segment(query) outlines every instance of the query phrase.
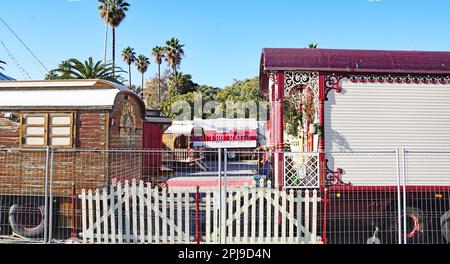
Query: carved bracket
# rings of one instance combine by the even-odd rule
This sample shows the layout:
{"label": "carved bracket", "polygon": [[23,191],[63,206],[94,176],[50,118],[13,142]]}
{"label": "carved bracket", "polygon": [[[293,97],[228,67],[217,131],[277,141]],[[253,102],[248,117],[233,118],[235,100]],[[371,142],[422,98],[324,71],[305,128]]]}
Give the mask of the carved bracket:
{"label": "carved bracket", "polygon": [[350,182],[346,183],[342,181],[342,179],[343,169],[339,168],[333,171],[334,170],[329,169],[328,165],[328,161],[329,161],[327,158],[326,163],[326,185],[327,187],[334,186],[352,186],[352,183]]}
{"label": "carved bracket", "polygon": [[343,88],[339,87],[339,83],[342,78],[345,78],[342,76],[330,75],[325,77],[325,101],[328,101],[328,93],[335,89],[336,93],[341,93]]}

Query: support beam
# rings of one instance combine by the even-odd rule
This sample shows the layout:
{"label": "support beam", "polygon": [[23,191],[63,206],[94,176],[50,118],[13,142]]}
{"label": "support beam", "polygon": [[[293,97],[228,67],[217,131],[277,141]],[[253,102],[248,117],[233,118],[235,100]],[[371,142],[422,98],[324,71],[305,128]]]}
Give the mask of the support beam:
{"label": "support beam", "polygon": [[277,88],[275,96],[276,121],[274,125],[276,129],[275,143],[278,154],[276,154],[277,163],[277,167],[275,168],[277,172],[278,180],[278,188],[281,192],[284,186],[284,156],[282,152],[284,149],[284,137],[283,110],[284,90],[285,72],[277,72]]}

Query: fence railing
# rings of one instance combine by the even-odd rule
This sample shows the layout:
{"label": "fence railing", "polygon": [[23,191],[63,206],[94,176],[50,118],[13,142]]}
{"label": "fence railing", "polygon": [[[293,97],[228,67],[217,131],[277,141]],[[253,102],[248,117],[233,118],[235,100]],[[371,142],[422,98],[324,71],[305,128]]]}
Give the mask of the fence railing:
{"label": "fence railing", "polygon": [[221,197],[217,190],[199,189],[198,193],[184,189],[164,190],[152,189],[150,185],[133,180],[130,184],[127,180],[124,184],[119,182],[101,190],[83,190],[80,196],[82,207],[82,232],[80,233],[83,243],[187,243],[240,243],[265,244],[284,243],[313,244],[322,243],[317,234],[317,216],[318,204],[322,201],[315,191],[281,192],[268,188],[253,188],[235,187],[230,189]]}
{"label": "fence railing", "polygon": [[[89,243],[183,243],[196,241],[196,227],[200,228],[200,243],[314,243],[319,236],[324,243],[337,244],[381,243],[388,244],[449,244],[450,237],[450,150],[428,150],[398,149],[367,151],[337,151],[320,154],[308,153],[245,151],[232,151],[234,155],[227,155],[227,150],[189,150],[204,159],[200,163],[164,162],[163,156],[172,152],[165,150],[25,149],[0,148],[0,242],[23,242],[54,243],[80,240]],[[112,232],[113,221],[117,231],[121,220],[123,230],[129,229],[129,233]],[[200,187],[199,210],[196,209],[196,186]],[[321,155],[325,155],[327,168],[322,167]],[[284,189],[280,189],[279,179],[285,179]],[[317,210],[312,204],[317,194]],[[101,220],[109,214],[107,225]],[[158,221],[159,239],[155,232]],[[117,190],[120,182],[123,195]],[[125,180],[132,184],[125,188]],[[309,203],[309,216],[305,214]],[[154,220],[158,212],[160,221]],[[145,184],[141,191],[140,180]],[[314,179],[306,184],[304,179]],[[136,179],[136,191],[132,188]],[[283,220],[287,224],[283,232]],[[147,224],[151,214],[151,225]],[[89,200],[92,195],[92,208]]]}

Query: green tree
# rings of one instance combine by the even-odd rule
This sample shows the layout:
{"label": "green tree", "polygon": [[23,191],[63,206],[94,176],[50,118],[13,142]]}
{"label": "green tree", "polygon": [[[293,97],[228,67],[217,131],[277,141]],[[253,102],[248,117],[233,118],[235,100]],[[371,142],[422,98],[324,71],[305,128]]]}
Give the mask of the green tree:
{"label": "green tree", "polygon": [[128,66],[129,70],[129,85],[131,88],[132,84],[131,67],[131,64],[135,62],[136,58],[136,54],[133,47],[126,47],[122,52],[122,57],[124,61]]}
{"label": "green tree", "polygon": [[[240,102],[244,103],[253,102],[257,104],[261,101],[266,102],[267,101],[260,91],[259,86],[259,82],[257,77],[241,81],[235,81],[231,86],[221,89],[205,85],[199,85],[193,82],[190,75],[186,74],[179,74],[180,90],[179,94],[172,93],[166,99],[161,102],[160,106],[163,114],[174,119],[177,115],[177,113],[172,113],[172,108],[176,103],[183,102],[187,102],[191,108],[191,118],[194,114],[194,108],[195,93],[201,93],[203,106],[210,101],[217,101],[219,104],[215,110],[217,112],[225,114],[226,106],[227,101],[235,103]],[[214,113],[203,113],[203,118],[208,118]],[[172,75],[169,81],[169,88],[173,83],[174,77]],[[234,109],[234,114],[243,114],[238,109]]]}
{"label": "green tree", "polygon": [[184,45],[182,45],[178,39],[174,38],[172,38],[166,42],[165,53],[165,58],[173,72],[173,74],[175,77],[175,93],[178,93],[178,80],[177,69],[179,66],[184,55],[184,51],[183,49]]}
{"label": "green tree", "polygon": [[162,61],[165,57],[165,50],[163,47],[155,46],[152,51],[152,55],[154,58],[155,62],[158,66],[158,105],[161,101],[161,74],[160,67],[162,63]]}
{"label": "green tree", "polygon": [[60,76],[58,76],[58,74],[56,70],[52,70],[46,74],[45,79],[46,80],[55,80],[60,78]]}
{"label": "green tree", "polygon": [[144,75],[145,73],[148,69],[148,67],[150,64],[149,58],[143,55],[139,55],[136,59],[135,64],[138,70],[141,74],[141,77],[142,83],[141,87],[144,87]]}
{"label": "green tree", "polygon": [[313,49],[317,49],[318,47],[318,43],[310,43],[308,46],[308,48]]}
{"label": "green tree", "polygon": [[119,75],[117,76],[113,73],[116,72],[123,73],[124,71],[118,67],[114,67],[112,63],[107,63],[105,64],[101,61],[94,62],[91,56],[87,61],[82,62],[74,58],[64,61],[60,64],[58,68],[51,71],[47,76],[47,77],[55,79],[101,79],[123,84],[124,79]]}
{"label": "green tree", "polygon": [[171,94],[172,95],[181,94],[185,94],[196,91],[199,85],[198,84],[193,82],[192,80],[192,76],[188,74],[184,74],[181,72],[177,72],[176,76],[172,73],[169,77],[168,84],[168,88]]}
{"label": "green tree", "polygon": [[58,72],[61,74],[59,78],[62,79],[70,79],[70,72],[72,68],[72,62],[71,64],[70,60],[65,60],[60,63],[58,67]]}
{"label": "green tree", "polygon": [[105,21],[112,29],[112,57],[113,71],[115,67],[115,53],[116,33],[115,31],[116,29],[126,17],[126,13],[128,10],[129,4],[123,0],[98,0],[102,4],[96,9],[100,10],[100,15]]}
{"label": "green tree", "polygon": [[[244,80],[235,80],[232,85],[218,91],[216,99],[221,103],[218,109],[219,111],[223,111],[227,110],[226,105],[227,101],[235,103],[239,102],[242,103],[247,103],[254,102],[257,104],[260,102],[267,102],[266,98],[263,95],[259,87],[259,81],[258,77]],[[237,108],[234,112],[234,115],[248,115],[245,113],[241,113]]]}
{"label": "green tree", "polygon": [[142,100],[143,98],[143,91],[141,86],[138,86],[132,85],[128,88],[137,94]]}
{"label": "green tree", "polygon": [[[159,109],[162,102],[166,100],[170,96],[168,92],[169,77],[170,73],[168,71],[164,71],[161,75],[157,75],[153,76],[150,80],[146,81],[144,85],[143,92],[144,101],[147,107],[154,109]],[[158,100],[160,96],[161,100]],[[158,92],[161,91],[161,93]]]}

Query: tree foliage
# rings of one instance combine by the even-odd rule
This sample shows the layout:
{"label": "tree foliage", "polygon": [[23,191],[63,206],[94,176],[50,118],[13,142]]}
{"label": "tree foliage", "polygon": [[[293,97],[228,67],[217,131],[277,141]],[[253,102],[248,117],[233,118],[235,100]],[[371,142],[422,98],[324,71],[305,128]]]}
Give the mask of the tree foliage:
{"label": "tree foliage", "polygon": [[126,47],[122,52],[122,58],[127,65],[128,65],[129,71],[128,70],[129,78],[129,86],[131,87],[132,85],[131,80],[132,82],[131,73],[131,64],[135,62],[136,58],[136,54],[133,47]]}
{"label": "tree foliage", "polygon": [[180,43],[179,39],[173,38],[166,42],[166,47],[164,48],[165,54],[165,58],[173,72],[175,79],[175,92],[178,93],[178,77],[177,70],[181,62],[182,58],[184,55],[184,51],[183,49],[184,45]]}
{"label": "tree foliage", "polygon": [[4,64],[6,64],[4,61],[0,60],[0,68],[1,70],[5,70],[4,69],[1,65],[2,64],[6,65]]}
{"label": "tree foliage", "polygon": [[123,84],[124,78],[119,75],[115,75],[114,72],[119,73],[125,73],[122,69],[118,67],[114,67],[112,63],[106,63],[106,64],[101,61],[94,62],[93,58],[91,56],[87,61],[82,62],[77,59],[73,58],[62,62],[57,68],[51,71],[46,75],[46,79],[100,79],[114,82],[118,83]]}
{"label": "tree foliage", "polygon": [[112,27],[114,28],[118,27],[125,18],[126,16],[126,11],[128,11],[129,3],[123,0],[99,0],[100,4],[97,9],[100,11],[100,15],[105,21],[107,23]]}
{"label": "tree foliage", "polygon": [[161,92],[161,97],[162,101],[166,100],[169,96],[168,90],[168,86],[169,72],[165,71],[161,76],[157,75],[145,82],[143,91],[144,101],[147,107],[152,109],[156,109],[160,108],[160,102],[158,102],[159,92],[159,85]]}
{"label": "tree foliage", "polygon": [[[222,113],[221,116],[226,116],[227,107],[227,103],[235,103],[240,102],[244,103],[253,102],[256,104],[267,101],[260,91],[258,79],[257,77],[241,81],[236,80],[231,86],[221,89],[205,85],[199,85],[193,82],[190,75],[181,73],[179,77],[180,88],[180,93],[176,94],[170,87],[170,86],[174,84],[169,81],[169,89],[168,97],[162,101],[160,106],[163,114],[171,118],[175,118],[178,114],[172,112],[172,107],[181,102],[189,104],[191,108],[191,117],[194,117],[194,107],[195,95],[197,94],[201,96],[203,107],[209,102],[215,101],[219,104],[210,113],[202,112],[202,118],[208,118],[213,114]],[[235,115],[243,116],[244,113],[238,112],[241,110],[233,109]],[[251,113],[247,112],[247,116]],[[173,77],[168,77],[173,79]]]}
{"label": "tree foliage", "polygon": [[[115,67],[115,46],[116,39],[115,35],[115,30],[121,23],[125,19],[128,9],[130,5],[126,1],[122,0],[98,0],[101,4],[97,8],[100,12],[101,18],[105,20],[106,23],[112,27],[113,34],[112,39],[112,63]],[[114,72],[114,67],[113,70]]]}
{"label": "tree foliage", "polygon": [[148,66],[150,65],[150,61],[149,58],[144,55],[139,55],[136,59],[135,64],[139,72],[141,73],[142,83],[141,87],[145,86],[144,85],[144,75],[147,70],[148,70]]}

